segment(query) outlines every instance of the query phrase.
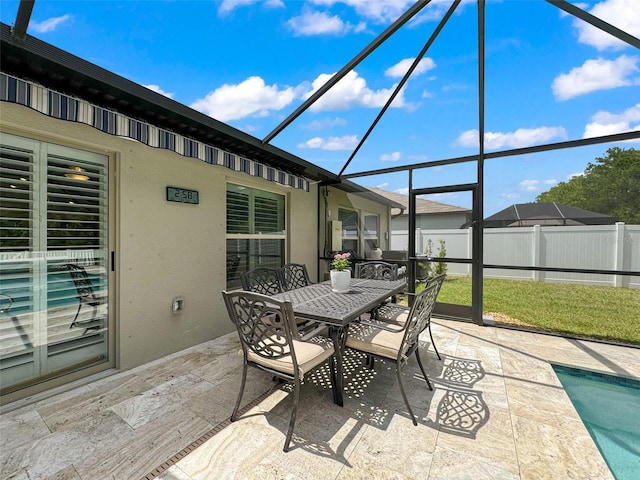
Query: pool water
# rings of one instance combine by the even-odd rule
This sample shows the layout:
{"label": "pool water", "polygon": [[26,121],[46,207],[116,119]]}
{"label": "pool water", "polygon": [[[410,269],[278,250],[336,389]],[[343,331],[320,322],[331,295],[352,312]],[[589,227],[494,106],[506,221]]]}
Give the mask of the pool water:
{"label": "pool water", "polygon": [[563,366],[553,365],[554,370],[577,411],[613,474],[617,480],[636,480],[640,478],[640,380],[621,377]]}

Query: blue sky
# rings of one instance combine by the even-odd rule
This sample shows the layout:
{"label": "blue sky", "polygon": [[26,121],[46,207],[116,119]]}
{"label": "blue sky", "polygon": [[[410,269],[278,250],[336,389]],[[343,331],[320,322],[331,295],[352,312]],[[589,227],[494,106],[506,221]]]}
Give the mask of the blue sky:
{"label": "blue sky", "polygon": [[[410,0],[362,0],[84,1],[36,0],[28,33],[261,139],[269,134],[326,80],[345,65],[414,3]],[[539,0],[488,0],[486,7],[486,73],[485,146],[487,152],[530,146],[640,129],[640,51]],[[477,154],[478,123],[476,1],[463,1],[347,169],[348,173]],[[335,173],[339,172],[435,28],[452,1],[434,1],[274,139],[271,143]],[[533,201],[539,193],[579,173],[611,146],[640,148],[638,141],[615,145],[602,145],[487,161],[486,168],[485,217],[512,204]],[[602,0],[575,4],[636,37],[640,37],[640,0]],[[430,169],[413,174],[415,188],[476,182],[475,169],[468,164]],[[406,172],[355,179],[358,183],[406,193]],[[19,1],[0,0],[0,19],[13,25]],[[450,196],[433,199],[469,208],[469,198]]]}

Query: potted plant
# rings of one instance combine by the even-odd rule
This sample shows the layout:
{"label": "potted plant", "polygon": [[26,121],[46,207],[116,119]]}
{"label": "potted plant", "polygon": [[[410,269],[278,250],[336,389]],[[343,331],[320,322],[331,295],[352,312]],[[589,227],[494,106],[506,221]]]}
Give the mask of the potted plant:
{"label": "potted plant", "polygon": [[351,275],[349,259],[351,255],[348,251],[344,253],[336,253],[331,264],[333,268],[330,272],[332,291],[339,293],[349,293]]}

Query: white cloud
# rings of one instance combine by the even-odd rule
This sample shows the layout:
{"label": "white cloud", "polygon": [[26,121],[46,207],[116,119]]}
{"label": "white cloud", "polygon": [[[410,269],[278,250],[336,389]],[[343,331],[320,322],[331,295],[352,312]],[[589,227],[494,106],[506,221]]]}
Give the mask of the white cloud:
{"label": "white cloud", "polygon": [[357,135],[347,135],[349,136],[321,138],[323,137],[315,137],[310,139],[303,143],[297,144],[298,148],[320,149],[325,150],[354,150],[358,143]]}
{"label": "white cloud", "polygon": [[390,185],[388,182],[384,182],[384,183],[377,185],[373,188],[384,189]]}
{"label": "white cloud", "polygon": [[555,78],[552,84],[552,90],[557,100],[563,101],[581,95],[596,91],[636,84],[640,83],[640,76],[632,74],[640,71],[638,64],[639,57],[623,55],[612,61],[601,58],[588,60],[580,67],[575,67],[568,73],[562,74]]}
{"label": "white cloud", "polygon": [[291,87],[279,88],[277,84],[271,85],[266,85],[263,79],[257,76],[252,76],[238,84],[225,84],[192,103],[191,107],[221,121],[236,120],[251,116],[266,116],[271,111],[277,111],[286,107],[301,94],[301,88]]}
{"label": "white cloud", "polygon": [[408,9],[414,2],[414,0],[309,0],[309,3],[319,6],[330,7],[337,3],[341,3],[354,8],[357,14],[370,20],[380,23],[385,23],[394,21]]}
{"label": "white cloud", "polygon": [[502,192],[501,197],[509,199],[515,199],[520,198],[520,195],[513,193],[503,193]]}
{"label": "white cloud", "polygon": [[524,180],[519,183],[520,190],[528,192],[532,192],[540,190],[540,183],[542,183],[538,180]]}
{"label": "white cloud", "polygon": [[172,99],[175,94],[166,92],[159,87],[160,86],[153,84],[149,84],[151,85],[145,85],[143,86],[155,92],[165,96]]}
{"label": "white cloud", "polygon": [[409,189],[408,187],[405,187],[401,188],[394,190],[394,193],[396,193],[404,195],[408,195],[409,191]]}
{"label": "white cloud", "polygon": [[[589,12],[593,15],[622,30],[636,37],[640,37],[640,2],[637,0],[605,0],[595,5]],[[628,44],[605,32],[579,19],[575,19],[573,23],[574,27],[578,30],[579,40],[582,43],[593,46],[599,50],[604,50],[608,48],[615,49],[625,48]]]}
{"label": "white cloud", "polygon": [[[556,137],[563,138],[567,137],[566,130],[562,127],[540,127],[532,129],[518,129],[514,132],[485,132],[485,148],[490,149],[505,148],[522,148],[546,142]],[[479,132],[475,128],[464,132],[457,138],[455,144],[464,147],[477,147],[479,142]]]}
{"label": "white cloud", "polygon": [[584,172],[579,172],[577,173],[572,173],[567,175],[567,180],[569,180],[573,178],[583,176],[584,174]]}
{"label": "white cloud", "polygon": [[347,122],[344,118],[338,117],[332,118],[326,118],[312,121],[301,127],[301,128],[309,130],[322,130],[332,128],[338,126],[343,126],[347,124]]}
{"label": "white cloud", "polygon": [[[393,91],[394,87],[388,89],[372,90],[368,87],[365,79],[359,76],[357,72],[351,71],[345,75],[345,76],[310,107],[310,111],[341,110],[347,110],[354,107],[378,108],[383,106],[390,97]],[[312,82],[313,90],[306,95],[308,97],[330,80],[333,74],[321,74]],[[405,106],[403,91],[405,89],[401,89],[391,106],[394,107],[401,107]]]}
{"label": "white cloud", "polygon": [[248,6],[258,3],[262,3],[266,8],[280,8],[285,6],[283,0],[263,0],[265,1],[257,0],[222,0],[222,1],[218,9],[218,14],[221,16],[227,15],[237,8]]}
{"label": "white cloud", "polygon": [[519,183],[519,190],[527,192],[532,192],[541,191],[543,186],[553,185],[557,184],[557,179],[547,179],[545,180],[524,180]]}
{"label": "white cloud", "polygon": [[400,160],[401,158],[401,153],[397,151],[388,154],[384,154],[380,155],[380,160],[386,162],[396,162]]}
{"label": "white cloud", "polygon": [[367,27],[362,23],[355,25],[345,22],[337,15],[332,15],[322,12],[305,11],[300,15],[292,18],[286,22],[287,26],[293,31],[295,36],[332,35],[342,35],[351,32],[358,32],[363,30]]}
{"label": "white cloud", "polygon": [[[385,76],[399,78],[404,76],[412,64],[415,60],[415,58],[406,58],[397,63],[385,71]],[[435,68],[436,64],[430,57],[421,59],[411,76],[415,77]]]}
{"label": "white cloud", "polygon": [[47,33],[55,30],[59,26],[71,20],[72,16],[68,14],[59,17],[55,17],[45,20],[41,22],[34,21],[30,21],[29,26],[33,30],[38,33]]}
{"label": "white cloud", "polygon": [[640,102],[619,114],[615,114],[604,111],[600,111],[593,115],[591,119],[591,123],[587,124],[584,131],[583,138],[589,138],[631,131],[636,131],[640,130]]}

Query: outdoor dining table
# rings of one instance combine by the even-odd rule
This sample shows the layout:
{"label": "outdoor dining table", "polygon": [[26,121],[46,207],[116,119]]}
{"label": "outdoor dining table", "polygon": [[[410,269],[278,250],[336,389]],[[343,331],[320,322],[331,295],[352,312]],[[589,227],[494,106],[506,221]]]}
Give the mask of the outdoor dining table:
{"label": "outdoor dining table", "polygon": [[392,296],[406,289],[406,284],[404,280],[398,280],[392,281],[382,280],[358,279],[352,278],[349,293],[339,293],[333,292],[329,281],[314,284],[273,295],[276,299],[290,301],[296,317],[320,322],[327,325],[330,337],[333,342],[335,354],[335,368],[331,370],[334,380],[333,401],[338,405],[343,406],[343,364],[342,357],[349,324],[355,321],[363,314],[370,311]]}

